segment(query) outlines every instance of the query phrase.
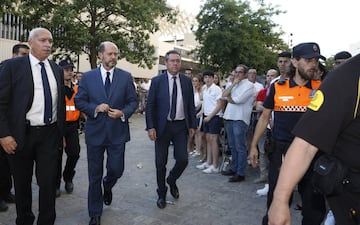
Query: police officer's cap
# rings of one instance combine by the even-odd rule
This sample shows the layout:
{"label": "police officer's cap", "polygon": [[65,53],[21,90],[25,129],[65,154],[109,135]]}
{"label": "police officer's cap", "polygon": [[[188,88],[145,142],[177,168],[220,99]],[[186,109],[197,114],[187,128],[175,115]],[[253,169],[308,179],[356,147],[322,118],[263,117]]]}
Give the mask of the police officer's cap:
{"label": "police officer's cap", "polygon": [[65,59],[67,60],[63,60],[59,62],[59,66],[60,66],[64,69],[69,68],[73,68],[75,67],[73,63],[70,59]]}
{"label": "police officer's cap", "polygon": [[305,43],[302,43],[295,46],[292,51],[292,57],[295,58],[306,58],[304,59],[319,58],[325,60],[326,60],[326,58],[320,54],[320,49],[318,44],[313,42],[309,42]]}
{"label": "police officer's cap", "polygon": [[340,51],[342,52],[338,52],[334,57],[334,60],[345,59],[351,58],[352,56],[349,52],[345,51]]}

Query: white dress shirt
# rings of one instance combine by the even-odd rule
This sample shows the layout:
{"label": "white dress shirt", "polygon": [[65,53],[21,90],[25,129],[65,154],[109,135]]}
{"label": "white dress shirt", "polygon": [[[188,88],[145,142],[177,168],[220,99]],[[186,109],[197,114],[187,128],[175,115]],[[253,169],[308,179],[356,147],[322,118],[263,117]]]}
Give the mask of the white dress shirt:
{"label": "white dress shirt", "polygon": [[[38,63],[41,62],[30,53],[29,52],[29,56],[34,84],[34,92],[33,101],[30,110],[26,113],[26,118],[30,123],[31,126],[41,126],[45,125],[44,120],[44,114],[45,108],[44,110],[45,102],[44,95],[42,78],[41,73],[41,65]],[[57,104],[58,96],[57,85],[55,77],[48,60],[49,59],[43,60],[49,83],[51,92],[52,100],[52,123],[56,122],[57,118]]]}

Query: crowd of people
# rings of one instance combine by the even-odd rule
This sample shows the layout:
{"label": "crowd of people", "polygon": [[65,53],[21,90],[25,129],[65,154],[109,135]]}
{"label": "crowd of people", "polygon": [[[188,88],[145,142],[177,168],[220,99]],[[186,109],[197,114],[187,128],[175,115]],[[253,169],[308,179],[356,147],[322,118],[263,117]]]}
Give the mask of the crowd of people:
{"label": "crowd of people", "polygon": [[[359,76],[356,69],[360,59],[345,51],[335,54],[335,70],[328,72],[324,65],[325,57],[321,55],[319,45],[313,42],[301,43],[293,47],[292,52],[282,52],[278,54],[277,69],[269,68],[264,77],[264,83],[258,81],[257,70],[240,63],[227,75],[225,84],[221,84],[221,75],[208,69],[200,74],[193,74],[191,68],[181,68],[181,54],[171,49],[165,56],[166,72],[150,79],[144,79],[139,83],[135,82],[130,73],[116,67],[119,49],[113,42],[105,41],[99,45],[99,67],[84,73],[74,72],[75,66],[69,58],[56,63],[49,59],[53,40],[51,32],[44,28],[35,28],[30,31],[28,44],[16,44],[13,49],[13,58],[3,62],[0,71],[0,212],[8,209],[7,204],[16,203],[16,225],[34,224],[35,216],[32,210],[31,185],[34,165],[39,191],[39,213],[36,224],[43,225],[54,224],[56,218],[55,199],[61,195],[61,180],[63,178],[65,191],[69,194],[73,193],[77,161],[80,156],[79,132],[85,133],[89,180],[88,201],[89,225],[100,225],[103,205],[111,205],[113,196],[112,189],[123,174],[125,147],[130,138],[128,120],[134,112],[145,113],[146,129],[149,139],[154,142],[157,189],[157,208],[164,209],[167,205],[167,190],[176,200],[181,196],[177,183],[189,163],[189,156],[200,161],[196,168],[207,174],[221,174],[229,177],[228,182],[240,182],[250,178],[245,174],[248,163],[259,170],[259,177],[253,179],[253,183],[264,183],[264,188],[257,190],[257,195],[267,195],[267,211],[262,220],[262,224],[280,225],[291,224],[289,209],[295,184],[301,197],[302,224],[333,224],[358,225],[360,220],[359,171],[359,154],[356,150],[359,145]],[[328,179],[325,172],[338,175],[340,181],[329,191],[321,181]],[[167,173],[169,146],[173,146],[175,163],[172,169]],[[224,166],[221,158],[226,153],[231,155],[230,166]],[[67,157],[63,170],[62,166],[63,150]],[[105,176],[103,169],[105,151],[107,156]],[[334,166],[345,168],[341,174]],[[341,106],[341,113],[334,112]],[[314,182],[314,173],[318,179]],[[225,139],[221,144],[220,138]]]}

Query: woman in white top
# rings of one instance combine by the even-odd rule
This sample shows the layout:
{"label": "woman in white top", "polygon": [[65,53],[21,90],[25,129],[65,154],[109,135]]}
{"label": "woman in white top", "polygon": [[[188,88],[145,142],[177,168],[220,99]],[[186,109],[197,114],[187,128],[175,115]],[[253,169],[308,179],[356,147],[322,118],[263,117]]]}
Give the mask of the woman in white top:
{"label": "woman in white top", "polygon": [[203,148],[202,141],[204,134],[202,130],[202,124],[203,116],[201,112],[202,108],[203,98],[203,94],[202,90],[203,82],[202,76],[199,74],[193,76],[192,81],[194,89],[194,102],[196,110],[197,118],[197,127],[198,125],[195,135],[195,145],[196,149],[194,153],[192,155],[194,156],[201,155],[201,160],[199,161],[202,161],[206,159],[206,148]]}

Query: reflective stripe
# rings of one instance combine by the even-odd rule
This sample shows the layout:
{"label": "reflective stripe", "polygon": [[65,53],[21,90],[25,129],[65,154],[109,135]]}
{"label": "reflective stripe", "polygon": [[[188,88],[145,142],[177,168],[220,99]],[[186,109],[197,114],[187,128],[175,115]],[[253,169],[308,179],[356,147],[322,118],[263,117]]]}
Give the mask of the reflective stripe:
{"label": "reflective stripe", "polygon": [[66,109],[66,121],[70,122],[79,120],[80,115],[80,111],[75,108],[74,98],[78,90],[78,86],[76,85],[74,85],[74,94],[73,94],[71,99],[68,99],[67,95],[66,97],[65,95]]}
{"label": "reflective stripe", "polygon": [[75,111],[75,109],[76,111],[75,106],[67,105],[66,107],[66,111]]}
{"label": "reflective stripe", "polygon": [[274,111],[291,112],[305,112],[307,108],[306,106],[275,106],[274,109]]}

